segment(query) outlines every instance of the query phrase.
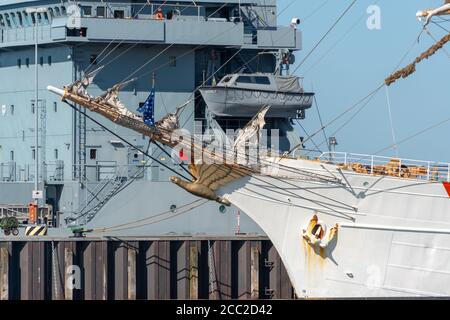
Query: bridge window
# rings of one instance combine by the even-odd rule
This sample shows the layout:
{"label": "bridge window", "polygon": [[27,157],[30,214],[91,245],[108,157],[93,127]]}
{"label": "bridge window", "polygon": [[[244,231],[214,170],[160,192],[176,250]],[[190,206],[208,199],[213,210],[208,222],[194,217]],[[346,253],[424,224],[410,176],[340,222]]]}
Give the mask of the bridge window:
{"label": "bridge window", "polygon": [[5,14],[5,18],[6,24],[8,27],[11,27],[11,23],[10,19],[9,14]]}
{"label": "bridge window", "polygon": [[24,10],[22,14],[23,16],[23,22],[25,26],[29,26],[30,24],[30,19],[28,13],[27,14]]}
{"label": "bridge window", "polygon": [[14,152],[12,149],[10,152],[10,161],[14,161]]}
{"label": "bridge window", "polygon": [[11,115],[14,115],[15,108],[14,105],[11,105],[10,107],[10,111]]}
{"label": "bridge window", "polygon": [[22,65],[22,60],[19,58],[17,61],[17,65],[20,69]]}
{"label": "bridge window", "polygon": [[35,160],[36,158],[36,151],[33,147],[32,152],[32,159]]}
{"label": "bridge window", "polygon": [[237,78],[236,83],[246,83],[244,84],[252,83],[252,81],[251,77],[247,76],[241,76]]}
{"label": "bridge window", "polygon": [[270,81],[268,77],[254,77],[256,85],[257,84],[266,85],[270,85]]}
{"label": "bridge window", "polygon": [[55,160],[58,160],[59,156],[59,152],[58,149],[54,149],[54,156]]}
{"label": "bridge window", "polygon": [[58,108],[57,102],[55,102],[53,103],[53,107],[55,114],[57,112]]}
{"label": "bridge window", "polygon": [[61,6],[61,15],[66,15],[67,14],[66,9],[64,6]]}
{"label": "bridge window", "polygon": [[52,17],[53,19],[54,15],[54,11],[53,8],[49,7],[48,10],[48,12],[51,18]]}
{"label": "bridge window", "polygon": [[93,160],[97,159],[97,149],[90,149],[89,155],[90,153],[90,159]]}
{"label": "bridge window", "polygon": [[106,17],[106,11],[105,7],[101,6],[100,6],[96,8],[96,16],[99,17]]}
{"label": "bridge window", "polygon": [[60,16],[60,11],[59,7],[55,7],[54,10],[55,17],[56,16]]}
{"label": "bridge window", "polygon": [[31,18],[33,24],[36,24],[36,17],[34,13],[32,13],[30,14]]}
{"label": "bridge window", "polygon": [[22,26],[24,25],[23,18],[22,19],[22,14],[19,12],[17,12],[17,16],[19,25]]}
{"label": "bridge window", "polygon": [[90,17],[92,14],[92,7],[90,6],[81,6],[82,17],[83,16]]}
{"label": "bridge window", "polygon": [[41,56],[40,59],[40,65],[43,66],[44,62],[44,57]]}
{"label": "bridge window", "polygon": [[13,27],[18,25],[17,24],[16,18],[14,13],[10,13],[10,15],[11,23]]}
{"label": "bridge window", "polygon": [[26,67],[29,68],[30,64],[30,59],[28,58],[26,58]]}
{"label": "bridge window", "polygon": [[5,23],[3,15],[0,14],[0,26],[4,27],[5,25]]}
{"label": "bridge window", "polygon": [[114,10],[114,18],[119,19],[124,19],[125,15],[124,10]]}
{"label": "bridge window", "polygon": [[53,65],[52,64],[52,56],[48,56],[47,61],[49,66]]}

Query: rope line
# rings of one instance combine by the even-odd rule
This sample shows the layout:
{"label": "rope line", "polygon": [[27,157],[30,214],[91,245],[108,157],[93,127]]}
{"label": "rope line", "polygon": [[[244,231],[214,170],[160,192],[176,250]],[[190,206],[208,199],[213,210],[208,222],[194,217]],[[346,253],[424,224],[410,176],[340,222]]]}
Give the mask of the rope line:
{"label": "rope line", "polygon": [[339,17],[335,22],[322,37],[316,44],[308,53],[296,68],[295,68],[293,73],[295,73],[306,61],[319,46],[325,39],[334,29],[337,25],[344,17],[352,7],[356,4],[357,0],[353,0],[352,2]]}

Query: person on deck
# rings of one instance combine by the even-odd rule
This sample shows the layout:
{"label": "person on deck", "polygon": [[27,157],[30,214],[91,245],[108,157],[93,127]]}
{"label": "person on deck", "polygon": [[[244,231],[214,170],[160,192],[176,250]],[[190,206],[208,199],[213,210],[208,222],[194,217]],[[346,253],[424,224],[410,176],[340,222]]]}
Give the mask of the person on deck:
{"label": "person on deck", "polygon": [[164,20],[164,15],[161,8],[158,8],[155,15],[156,20]]}

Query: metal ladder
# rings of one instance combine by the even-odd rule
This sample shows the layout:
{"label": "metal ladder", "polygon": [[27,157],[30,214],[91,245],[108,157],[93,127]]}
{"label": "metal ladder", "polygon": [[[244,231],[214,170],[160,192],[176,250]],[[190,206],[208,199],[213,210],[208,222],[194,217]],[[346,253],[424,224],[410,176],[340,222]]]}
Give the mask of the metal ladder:
{"label": "metal ladder", "polygon": [[112,183],[112,187],[111,188],[105,196],[102,196],[102,199],[91,208],[92,209],[87,208],[87,212],[89,212],[86,216],[85,223],[87,223],[91,221],[97,214],[106,204],[112,198],[116,195],[117,191],[126,183],[127,179],[123,177],[116,177]]}
{"label": "metal ladder", "polygon": [[[84,225],[92,220],[110,199],[114,197],[117,192],[128,180],[120,171],[113,175],[109,180],[99,181],[96,186],[89,191],[92,197],[85,199],[84,205],[79,207],[81,211],[75,213],[70,217],[68,218],[67,223],[71,225]],[[88,188],[87,184],[85,184],[85,188]]]}

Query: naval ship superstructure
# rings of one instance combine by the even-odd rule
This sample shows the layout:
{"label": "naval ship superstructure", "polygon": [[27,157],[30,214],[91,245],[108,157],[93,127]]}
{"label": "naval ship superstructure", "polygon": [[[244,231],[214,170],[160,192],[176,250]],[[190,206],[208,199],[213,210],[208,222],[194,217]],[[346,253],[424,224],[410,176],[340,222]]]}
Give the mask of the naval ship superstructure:
{"label": "naval ship superstructure", "polygon": [[[183,128],[200,133],[212,126],[225,130],[243,128],[251,117],[215,117],[207,112],[205,104],[196,88],[202,85],[213,85],[227,74],[246,73],[280,73],[294,62],[293,52],[301,49],[301,31],[294,25],[283,27],[277,25],[278,10],[276,0],[186,1],[19,1],[1,0],[0,5],[0,198],[0,215],[15,216],[26,226],[35,180],[34,163],[37,155],[39,163],[39,188],[45,193],[39,201],[38,222],[48,225],[50,235],[71,234],[69,227],[98,228],[119,225],[148,218],[160,212],[172,212],[174,216],[156,224],[145,223],[122,229],[120,235],[200,234],[215,235],[235,235],[238,209],[211,202],[177,217],[179,209],[197,199],[169,182],[172,173],[168,167],[183,174],[183,169],[143,135],[119,126],[110,127],[110,122],[94,114],[90,115],[107,126],[116,134],[130,142],[126,143],[76,111],[69,108],[56,96],[46,90],[48,84],[60,87],[83,78],[86,72],[103,66],[89,92],[96,96],[120,81],[132,80],[120,93],[120,99],[125,105],[139,108],[154,87],[156,120],[188,101],[186,111],[179,116]],[[279,116],[266,119],[267,127],[279,129],[280,151],[288,150],[302,142],[294,131],[292,118]],[[262,230],[242,212],[239,221],[239,231],[251,234],[263,234]],[[38,66],[39,97],[36,104],[34,75],[36,62]],[[39,148],[35,147],[35,113],[39,115]],[[34,57],[35,33],[38,41],[38,61]],[[31,13],[27,8],[46,8],[41,12]],[[157,161],[149,159],[144,153],[151,154]],[[303,111],[297,117],[304,118]]]}
{"label": "naval ship superstructure", "polygon": [[[114,87],[101,96],[92,97],[85,89],[92,82],[90,74],[81,81],[59,88],[49,85],[48,90],[65,100],[100,115],[114,124],[139,132],[175,150],[187,150],[201,157],[190,157],[189,168],[192,178],[171,177],[171,181],[190,194],[225,205],[233,204],[248,214],[267,234],[279,253],[298,297],[449,297],[449,253],[450,163],[381,157],[374,155],[328,152],[315,159],[300,158],[291,152],[281,154],[251,153],[250,137],[256,136],[260,143],[261,130],[269,118],[269,105],[264,105],[238,135],[232,148],[225,147],[212,150],[194,136],[173,134],[179,128],[175,120],[178,113],[166,116],[165,121],[149,122],[144,110],[144,119],[138,116],[112,98],[117,91]],[[387,77],[378,90],[414,73],[417,65],[434,54],[450,41],[450,34],[446,34],[442,39],[422,53],[409,65]],[[231,106],[242,105],[243,101],[235,93],[251,87],[227,85],[232,79],[226,78],[219,85],[220,89],[208,88],[208,102],[215,105],[219,102],[218,95],[209,94],[225,90],[233,92]],[[445,3],[441,8],[417,13],[418,17],[426,17],[425,30],[428,22],[436,15],[449,14],[449,4]],[[259,99],[253,93],[243,102]],[[292,91],[284,91],[281,95],[284,100]],[[303,98],[307,96],[300,90],[294,90]],[[218,107],[219,112],[226,112],[227,108]],[[257,161],[246,163],[251,158]],[[147,101],[145,109],[150,110]]]}

